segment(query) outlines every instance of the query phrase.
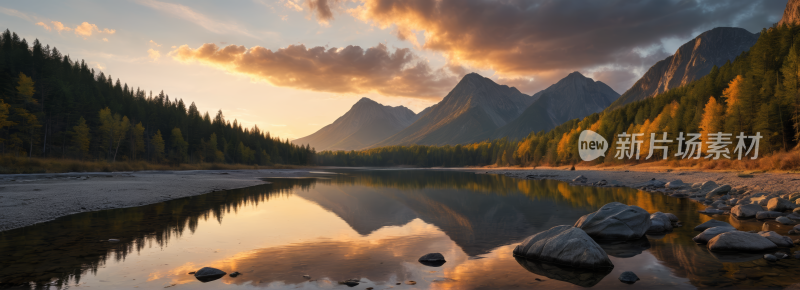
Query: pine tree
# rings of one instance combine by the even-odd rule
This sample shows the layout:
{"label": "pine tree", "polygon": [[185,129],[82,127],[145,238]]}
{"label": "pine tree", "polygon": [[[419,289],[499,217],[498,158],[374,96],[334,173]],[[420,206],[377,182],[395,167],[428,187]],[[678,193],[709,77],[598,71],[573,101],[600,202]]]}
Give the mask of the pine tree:
{"label": "pine tree", "polygon": [[159,129],[154,135],[151,140],[151,141],[153,148],[153,157],[156,161],[160,161],[163,157],[165,146],[165,144],[161,133]]}
{"label": "pine tree", "polygon": [[91,135],[90,134],[90,129],[86,123],[86,121],[82,116],[79,120],[77,125],[73,127],[73,129],[71,133],[74,147],[79,156],[80,159],[83,159],[88,153],[90,146]]}

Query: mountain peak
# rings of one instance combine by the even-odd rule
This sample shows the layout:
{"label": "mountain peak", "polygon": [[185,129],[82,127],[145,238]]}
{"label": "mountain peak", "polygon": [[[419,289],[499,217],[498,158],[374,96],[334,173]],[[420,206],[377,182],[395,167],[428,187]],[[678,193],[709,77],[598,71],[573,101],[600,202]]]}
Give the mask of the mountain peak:
{"label": "mountain peak", "polygon": [[378,103],[371,99],[366,97],[363,97],[353,105],[364,104],[378,104]]}
{"label": "mountain peak", "polygon": [[783,14],[782,19],[778,22],[778,26],[787,25],[795,25],[800,24],[800,0],[789,0]]}
{"label": "mountain peak", "polygon": [[575,71],[567,75],[567,78],[574,77],[572,78],[576,77],[587,78],[579,72],[577,71]]}

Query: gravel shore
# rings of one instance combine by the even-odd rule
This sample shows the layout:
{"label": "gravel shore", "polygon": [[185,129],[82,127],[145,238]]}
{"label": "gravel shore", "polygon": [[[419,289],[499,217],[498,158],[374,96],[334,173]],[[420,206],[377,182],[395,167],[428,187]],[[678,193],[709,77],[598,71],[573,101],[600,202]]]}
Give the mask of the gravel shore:
{"label": "gravel shore", "polygon": [[530,175],[537,175],[537,179],[550,179],[566,181],[571,181],[581,174],[587,178],[586,185],[602,180],[611,181],[617,181],[620,186],[633,187],[654,178],[666,182],[678,180],[691,184],[700,182],[713,181],[719,184],[728,184],[733,187],[746,186],[752,190],[762,192],[775,192],[782,191],[793,192],[800,191],[800,174],[794,173],[752,173],[740,176],[740,172],[706,171],[676,170],[671,171],[663,170],[611,170],[607,169],[585,170],[577,170],[573,171],[560,169],[522,169],[518,170],[504,169],[496,170],[474,170],[478,173],[501,174],[511,177],[525,179]]}
{"label": "gravel shore", "polygon": [[52,220],[62,216],[83,212],[139,206],[216,191],[247,187],[267,183],[258,178],[269,177],[301,177],[310,175],[309,170],[289,170],[263,169],[261,170],[219,170],[197,171],[160,171],[138,172],[38,174],[26,174],[0,175],[0,231],[5,231]]}

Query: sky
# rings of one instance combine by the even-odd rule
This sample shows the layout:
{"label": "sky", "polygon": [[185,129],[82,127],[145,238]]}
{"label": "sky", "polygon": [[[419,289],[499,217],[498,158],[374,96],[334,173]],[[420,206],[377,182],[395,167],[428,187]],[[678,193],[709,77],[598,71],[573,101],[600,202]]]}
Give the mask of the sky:
{"label": "sky", "polygon": [[195,103],[201,112],[222,110],[227,120],[235,119],[248,128],[254,125],[282,138],[296,139],[310,134],[337,119],[363,96],[386,105],[405,106],[417,113],[441,100],[465,73],[475,72],[531,95],[575,71],[605,83],[622,95],[654,63],[674,53],[677,48],[706,30],[721,26],[745,28],[754,34],[779,21],[787,0],[740,1],[736,0],[583,1],[575,0],[530,1],[518,0],[296,0],[178,1],[158,0],[78,1],[0,1],[0,28],[11,30],[31,42],[35,39],[89,65],[133,87],[156,93],[162,90],[172,98]]}

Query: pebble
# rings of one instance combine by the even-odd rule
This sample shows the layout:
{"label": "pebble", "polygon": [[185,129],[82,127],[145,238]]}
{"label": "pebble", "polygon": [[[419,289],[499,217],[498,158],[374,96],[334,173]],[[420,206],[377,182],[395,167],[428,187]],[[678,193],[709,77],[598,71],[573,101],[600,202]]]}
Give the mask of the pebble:
{"label": "pebble", "polygon": [[639,278],[634,272],[630,271],[625,271],[619,276],[619,280],[624,283],[628,284],[632,284],[640,280]]}

